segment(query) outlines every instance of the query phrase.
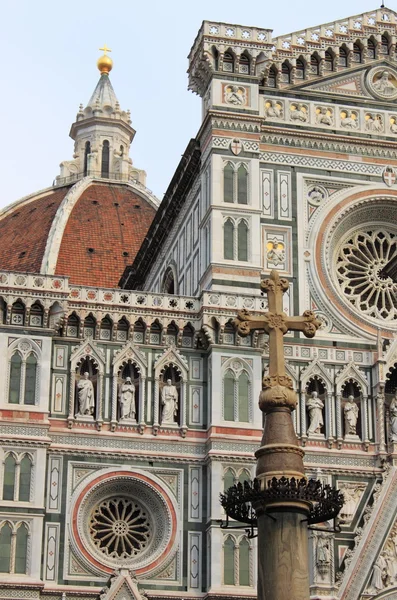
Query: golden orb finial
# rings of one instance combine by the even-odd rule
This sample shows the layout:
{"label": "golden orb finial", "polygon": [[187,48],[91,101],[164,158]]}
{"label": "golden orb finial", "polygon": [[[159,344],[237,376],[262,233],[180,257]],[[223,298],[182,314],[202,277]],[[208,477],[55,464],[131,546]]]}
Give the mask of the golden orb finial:
{"label": "golden orb finial", "polygon": [[113,67],[113,63],[112,59],[108,56],[107,57],[107,52],[111,52],[111,48],[110,50],[105,44],[102,48],[98,49],[104,52],[104,54],[99,58],[97,62],[97,66],[101,74],[107,74],[111,71]]}

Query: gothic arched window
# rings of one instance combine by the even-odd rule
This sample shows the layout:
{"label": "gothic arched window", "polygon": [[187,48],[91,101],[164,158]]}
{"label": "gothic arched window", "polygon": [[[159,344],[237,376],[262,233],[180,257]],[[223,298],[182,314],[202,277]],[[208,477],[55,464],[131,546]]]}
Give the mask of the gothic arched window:
{"label": "gothic arched window", "polygon": [[117,333],[116,335],[117,341],[127,341],[128,338],[129,324],[126,318],[124,317],[123,317],[118,321],[117,326]]}
{"label": "gothic arched window", "polygon": [[233,470],[232,470],[229,466],[224,473],[224,478],[223,476],[224,482],[224,491],[226,491],[235,484],[235,475]]}
{"label": "gothic arched window", "polygon": [[240,165],[237,171],[237,202],[240,204],[248,204],[248,173],[246,168],[244,165]]}
{"label": "gothic arched window", "polygon": [[232,219],[227,219],[224,224],[224,260],[233,260],[234,256],[234,225]]}
{"label": "gothic arched window", "polygon": [[224,202],[228,202],[230,203],[234,202],[234,168],[229,162],[224,168]]}
{"label": "gothic arched window", "polygon": [[14,501],[15,487],[16,465],[16,461],[15,457],[10,453],[6,458],[4,462],[3,481],[3,491],[2,498],[3,500]]}
{"label": "gothic arched window", "polygon": [[225,422],[226,421],[250,422],[250,380],[247,372],[243,370],[239,374],[235,374],[230,368],[225,373],[223,381],[223,414]]}
{"label": "gothic arched window", "polygon": [[101,177],[109,178],[109,161],[110,153],[109,142],[108,140],[104,140],[102,147],[102,151],[101,172]]}
{"label": "gothic arched window", "polygon": [[238,225],[238,246],[237,259],[240,261],[248,261],[248,225],[243,219]]}
{"label": "gothic arched window", "polygon": [[385,33],[381,38],[381,44],[380,51],[382,55],[389,55],[390,47],[390,42],[389,38]]}
{"label": "gothic arched window", "polygon": [[311,56],[311,62],[310,60],[311,68],[311,73],[315,75],[319,75],[320,71],[320,62],[318,57],[314,54],[312,55]]}
{"label": "gothic arched window", "polygon": [[9,403],[16,404],[20,404],[21,381],[22,359],[21,355],[17,352],[11,357],[10,366],[10,373],[9,396]]}
{"label": "gothic arched window", "polygon": [[6,521],[1,528],[0,533],[0,573],[10,573],[11,569],[11,547],[12,531],[11,526]]}
{"label": "gothic arched window", "polygon": [[234,72],[234,59],[233,55],[229,52],[225,52],[224,54],[223,63],[223,71],[230,72]]}
{"label": "gothic arched window", "polygon": [[43,315],[44,313],[43,308],[39,303],[35,303],[31,306],[30,311],[29,324],[34,327],[41,327],[43,324]]}
{"label": "gothic arched window", "polygon": [[214,47],[212,48],[212,52],[214,69],[216,71],[220,70],[219,69],[219,54],[218,50]]}
{"label": "gothic arched window", "polygon": [[95,330],[96,322],[95,318],[90,314],[85,318],[84,323],[84,336],[86,337],[90,337],[94,338],[95,334]]}
{"label": "gothic arched window", "polygon": [[250,545],[248,540],[244,537],[240,542],[238,552],[239,550],[239,582],[238,582],[240,586],[250,586]]}
{"label": "gothic arched window", "polygon": [[353,61],[357,63],[361,63],[362,61],[363,53],[362,55],[362,50],[361,46],[357,43],[354,43],[353,48]]}
{"label": "gothic arched window", "polygon": [[18,526],[16,537],[15,552],[15,565],[14,572],[17,574],[25,574],[27,569],[27,559],[28,537],[28,530],[25,524],[23,523]]}
{"label": "gothic arched window", "polygon": [[174,272],[172,268],[173,267],[168,267],[165,272],[163,279],[162,287],[161,291],[166,294],[175,294],[175,287],[176,289],[175,282]]}
{"label": "gothic arched window", "polygon": [[100,339],[103,340],[107,340],[105,341],[111,340],[112,334],[112,322],[110,318],[106,316],[102,319],[100,327]]}
{"label": "gothic arched window", "polygon": [[276,88],[277,86],[277,70],[274,66],[270,68],[269,71],[267,79],[267,86],[271,88]]}
{"label": "gothic arched window", "polygon": [[302,58],[298,58],[296,62],[296,79],[300,79],[301,80],[305,78],[305,64],[303,59]]}
{"label": "gothic arched window", "polygon": [[26,454],[20,462],[19,471],[19,495],[18,500],[22,502],[30,502],[30,493],[32,470],[32,463],[30,457]]}
{"label": "gothic arched window", "polygon": [[284,62],[282,65],[281,74],[281,79],[282,83],[290,84],[291,82],[291,68],[288,62]]}
{"label": "gothic arched window", "polygon": [[84,159],[84,176],[87,176],[88,170],[88,157],[91,152],[91,145],[89,141],[88,140],[85,144]]}
{"label": "gothic arched window", "polygon": [[35,405],[36,393],[37,369],[37,360],[34,354],[32,352],[28,357],[26,361],[25,387],[24,404],[27,405]]}
{"label": "gothic arched window", "polygon": [[235,585],[235,562],[234,558],[235,546],[234,540],[229,535],[224,543],[224,585]]}
{"label": "gothic arched window", "polygon": [[240,57],[240,61],[239,62],[240,66],[239,69],[240,73],[247,74],[249,74],[250,70],[250,61],[248,56],[244,54],[243,53]]}
{"label": "gothic arched window", "polygon": [[367,45],[367,55],[369,59],[375,59],[376,57],[376,45],[373,39],[369,39]]}
{"label": "gothic arched window", "polygon": [[348,65],[348,55],[347,50],[343,47],[341,47],[339,51],[339,66],[343,67],[347,67]]}
{"label": "gothic arched window", "polygon": [[76,314],[74,313],[68,317],[67,323],[66,332],[67,337],[79,337],[79,331],[80,321]]}
{"label": "gothic arched window", "polygon": [[327,71],[334,71],[335,67],[335,58],[333,53],[329,50],[328,49],[325,53],[324,62],[324,69]]}
{"label": "gothic arched window", "polygon": [[11,311],[11,324],[14,325],[24,325],[25,323],[25,308],[24,304],[20,301],[16,301],[12,306]]}

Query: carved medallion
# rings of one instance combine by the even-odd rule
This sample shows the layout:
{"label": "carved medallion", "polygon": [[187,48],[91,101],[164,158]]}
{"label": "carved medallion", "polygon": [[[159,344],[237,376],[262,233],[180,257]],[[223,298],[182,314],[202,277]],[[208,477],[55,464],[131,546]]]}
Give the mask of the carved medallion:
{"label": "carved medallion", "polygon": [[367,84],[370,91],[374,96],[382,99],[391,100],[397,98],[397,74],[392,68],[378,67],[370,71],[367,78]]}

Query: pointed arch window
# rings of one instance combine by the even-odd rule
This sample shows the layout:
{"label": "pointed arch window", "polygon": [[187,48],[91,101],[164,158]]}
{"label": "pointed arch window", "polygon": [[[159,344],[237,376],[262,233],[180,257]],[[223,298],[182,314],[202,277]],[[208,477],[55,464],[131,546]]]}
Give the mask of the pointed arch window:
{"label": "pointed arch window", "polygon": [[112,336],[112,322],[110,318],[108,317],[104,317],[101,322],[100,329],[100,339],[103,340],[110,341]]}
{"label": "pointed arch window", "polygon": [[224,54],[223,63],[223,71],[228,72],[234,72],[234,59],[233,55],[229,52],[225,52]]}
{"label": "pointed arch window", "polygon": [[91,152],[91,145],[89,141],[88,140],[85,144],[84,157],[84,176],[87,176],[88,170],[88,159],[89,155]]}
{"label": "pointed arch window", "polygon": [[94,317],[91,315],[89,315],[85,318],[84,323],[84,336],[94,338],[95,334],[96,321]]}
{"label": "pointed arch window", "polygon": [[238,225],[238,252],[237,259],[240,261],[248,261],[248,225],[243,219]]}
{"label": "pointed arch window", "polygon": [[17,301],[12,305],[11,312],[11,324],[14,325],[24,325],[25,323],[25,306],[21,301]]}
{"label": "pointed arch window", "polygon": [[234,168],[229,162],[224,168],[224,202],[228,202],[230,203],[234,202]]}
{"label": "pointed arch window", "polygon": [[30,309],[29,324],[34,327],[42,327],[43,323],[43,313],[44,315],[43,307],[38,303],[34,303],[31,307]]}
{"label": "pointed arch window", "polygon": [[235,484],[235,475],[233,470],[232,470],[229,466],[224,473],[224,478],[223,476],[224,482],[224,491],[226,491]]}
{"label": "pointed arch window", "polygon": [[224,259],[229,260],[234,260],[234,224],[231,219],[227,219],[224,224]]}
{"label": "pointed arch window", "polygon": [[269,69],[269,72],[267,80],[267,86],[271,88],[276,88],[277,86],[277,70],[274,66]]}
{"label": "pointed arch window", "polygon": [[26,361],[25,386],[24,405],[35,405],[36,392],[37,370],[37,360],[34,354],[30,354]]}
{"label": "pointed arch window", "polygon": [[79,337],[79,331],[80,321],[76,314],[72,313],[68,318],[67,322],[66,335],[69,337]]}
{"label": "pointed arch window", "polygon": [[243,53],[240,57],[239,66],[239,72],[243,74],[249,74],[250,70],[250,61],[248,56],[244,54]]}
{"label": "pointed arch window", "polygon": [[32,464],[31,460],[29,456],[25,455],[20,463],[19,476],[19,485],[18,500],[21,502],[30,502],[31,475],[32,477]]}
{"label": "pointed arch window", "polygon": [[373,39],[369,39],[367,45],[367,55],[369,59],[375,59],[376,57],[376,45]]}
{"label": "pointed arch window", "polygon": [[247,169],[245,165],[240,165],[237,171],[237,203],[242,204],[248,204],[248,173]]}
{"label": "pointed arch window", "polygon": [[122,317],[118,322],[117,327],[117,332],[116,337],[117,341],[127,341],[128,338],[129,324],[126,318]]}
{"label": "pointed arch window", "polygon": [[347,50],[343,47],[341,47],[339,51],[339,66],[343,67],[347,67],[348,65],[348,55]]}
{"label": "pointed arch window", "polygon": [[302,58],[298,58],[296,62],[296,74],[295,72],[296,79],[301,80],[305,79],[305,64],[303,59]]}
{"label": "pointed arch window", "polygon": [[108,178],[109,178],[109,170],[110,150],[109,143],[108,139],[103,141],[102,150],[101,172],[101,177]]}
{"label": "pointed arch window", "polygon": [[223,383],[223,416],[225,421],[250,422],[251,383],[248,374],[244,370],[237,374],[229,368],[224,374]]}
{"label": "pointed arch window", "polygon": [[20,404],[21,381],[22,363],[22,358],[20,354],[16,351],[11,358],[10,365],[10,373],[9,396],[9,403],[14,404]]}
{"label": "pointed arch window", "polygon": [[234,558],[235,546],[234,540],[229,535],[224,543],[224,585],[236,585],[235,576],[235,562]]}
{"label": "pointed arch window", "polygon": [[327,50],[325,53],[324,62],[324,69],[329,72],[334,71],[335,67],[335,61],[333,53],[331,51]]}
{"label": "pointed arch window", "polygon": [[311,68],[311,73],[314,75],[319,75],[320,73],[320,62],[318,57],[314,54],[312,55],[311,56],[311,62],[310,60]]}
{"label": "pointed arch window", "polygon": [[26,574],[27,566],[27,560],[28,538],[28,530],[25,524],[21,523],[18,527],[16,536],[15,553],[15,568],[14,572],[17,574]]}
{"label": "pointed arch window", "polygon": [[362,63],[363,55],[361,46],[357,43],[354,43],[353,48],[353,61],[356,63]]}
{"label": "pointed arch window", "polygon": [[382,35],[381,40],[381,44],[380,51],[382,55],[389,55],[390,47],[390,43],[389,39],[387,35]]}
{"label": "pointed arch window", "polygon": [[281,79],[282,83],[289,84],[291,83],[291,68],[288,62],[285,61],[282,65],[281,74]]}
{"label": "pointed arch window", "polygon": [[15,457],[10,453],[6,458],[4,462],[3,481],[3,491],[2,498],[3,500],[14,501],[15,489],[16,467],[16,461]]}
{"label": "pointed arch window", "polygon": [[239,586],[250,586],[250,544],[245,536],[240,542],[239,547]]}
{"label": "pointed arch window", "polygon": [[11,547],[12,533],[12,529],[9,523],[5,522],[1,528],[0,533],[0,573],[11,573]]}
{"label": "pointed arch window", "polygon": [[212,49],[213,62],[214,66],[214,70],[217,71],[219,70],[219,54],[218,50],[214,47]]}

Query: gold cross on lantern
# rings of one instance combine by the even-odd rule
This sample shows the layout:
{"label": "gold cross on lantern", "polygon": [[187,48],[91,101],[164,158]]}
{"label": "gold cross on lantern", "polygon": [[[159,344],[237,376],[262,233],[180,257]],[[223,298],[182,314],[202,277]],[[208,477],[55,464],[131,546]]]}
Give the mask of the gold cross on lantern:
{"label": "gold cross on lantern", "polygon": [[104,52],[105,56],[107,52],[111,52],[111,48],[110,50],[106,45],[106,44],[101,48],[99,48],[99,50]]}
{"label": "gold cross on lantern", "polygon": [[290,317],[284,312],[282,303],[283,295],[289,287],[289,282],[284,278],[280,278],[278,272],[273,270],[270,275],[270,279],[262,280],[260,289],[267,294],[269,311],[260,316],[253,316],[246,310],[239,311],[234,323],[239,334],[244,337],[249,335],[251,331],[265,331],[269,336],[269,374],[263,380],[263,391],[260,398],[260,409],[266,412],[269,407],[286,406],[293,410],[296,405],[296,397],[293,391],[293,383],[285,370],[283,335],[289,331],[302,331],[306,337],[313,338],[321,323],[312,311],[306,310],[302,316]]}

